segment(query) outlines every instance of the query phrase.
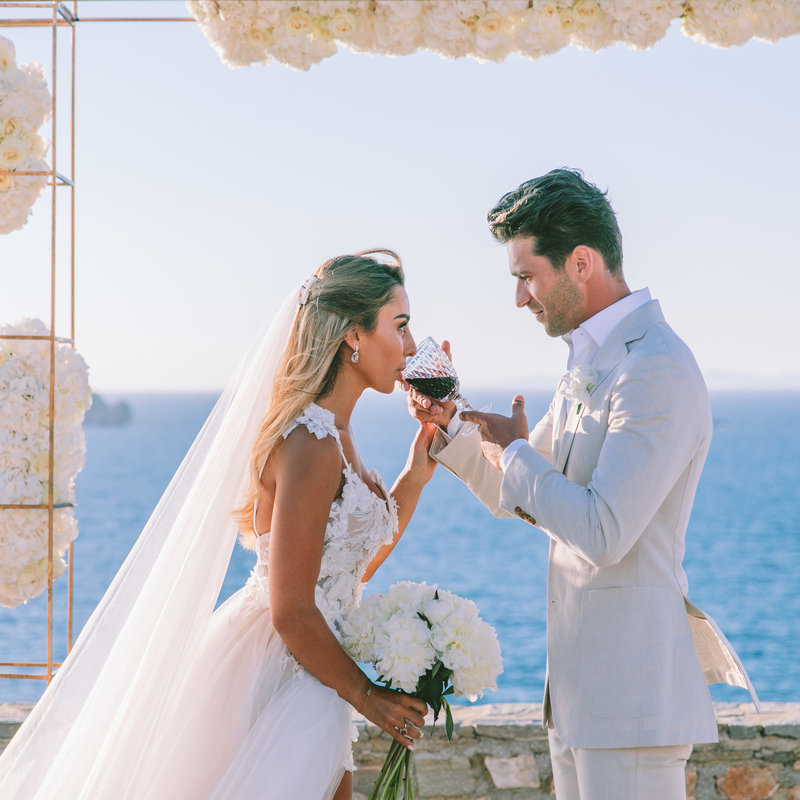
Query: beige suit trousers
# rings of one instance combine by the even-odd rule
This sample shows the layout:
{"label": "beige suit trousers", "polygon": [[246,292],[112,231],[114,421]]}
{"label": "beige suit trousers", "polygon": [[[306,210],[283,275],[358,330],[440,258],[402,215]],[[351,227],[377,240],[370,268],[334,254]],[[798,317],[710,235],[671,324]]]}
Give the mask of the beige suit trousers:
{"label": "beige suit trousers", "polygon": [[569,748],[559,737],[551,726],[548,731],[556,800],[686,800],[685,769],[693,745],[687,745],[610,749],[589,749]]}

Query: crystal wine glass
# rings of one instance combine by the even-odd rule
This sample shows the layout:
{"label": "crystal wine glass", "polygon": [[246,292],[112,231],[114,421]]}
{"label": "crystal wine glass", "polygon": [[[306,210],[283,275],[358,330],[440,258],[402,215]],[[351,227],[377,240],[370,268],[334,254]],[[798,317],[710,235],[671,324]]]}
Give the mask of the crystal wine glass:
{"label": "crystal wine glass", "polygon": [[433,399],[441,401],[454,401],[459,411],[471,408],[467,399],[460,394],[459,378],[449,358],[436,341],[430,335],[418,345],[416,354],[408,360],[402,374],[403,379],[422,394]]}

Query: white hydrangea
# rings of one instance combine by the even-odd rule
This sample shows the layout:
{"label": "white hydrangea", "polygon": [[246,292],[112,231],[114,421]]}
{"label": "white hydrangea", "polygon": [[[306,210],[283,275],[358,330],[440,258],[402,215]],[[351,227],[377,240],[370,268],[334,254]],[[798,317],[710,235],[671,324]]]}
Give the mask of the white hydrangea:
{"label": "white hydrangea", "polygon": [[[17,172],[46,171],[50,168],[44,158],[48,145],[37,132],[51,114],[51,100],[41,65],[31,64],[17,68],[14,43],[0,35],[0,169]],[[0,233],[9,233],[23,227],[27,221],[31,208],[47,183],[47,176],[6,174],[0,174]]]}
{"label": "white hydrangea", "polygon": [[[0,504],[40,504],[47,503],[49,492],[50,435],[50,345],[48,341],[0,339]],[[91,401],[87,367],[81,356],[71,347],[60,344],[56,346],[53,495],[55,504],[74,502],[74,479],[84,464],[86,451],[82,423]],[[33,509],[0,509],[0,604],[13,607],[40,593],[47,586],[47,512]],[[77,524],[71,507],[54,511],[54,578],[63,571],[63,556],[67,547],[77,534]],[[40,320],[26,319],[16,324],[0,327],[0,334],[49,336],[48,327]]]}
{"label": "white hydrangea", "polygon": [[[0,605],[13,608],[40,594],[47,587],[48,551],[48,514],[46,510],[1,509],[0,514]],[[66,565],[63,557],[69,545],[77,537],[77,525],[72,508],[63,508],[54,510],[54,542],[53,579],[57,578],[64,572]]]}

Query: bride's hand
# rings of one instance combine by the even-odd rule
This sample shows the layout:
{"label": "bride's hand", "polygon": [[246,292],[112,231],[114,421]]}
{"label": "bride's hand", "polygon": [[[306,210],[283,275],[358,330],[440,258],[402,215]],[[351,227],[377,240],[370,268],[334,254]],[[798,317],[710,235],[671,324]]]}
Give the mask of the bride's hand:
{"label": "bride's hand", "polygon": [[424,718],[428,710],[427,704],[422,700],[401,692],[388,689],[373,684],[361,711],[364,717],[386,732],[402,745],[413,750],[413,741],[422,738],[423,732]]}
{"label": "bride's hand", "polygon": [[[456,412],[456,404],[450,401],[435,400],[420,393],[405,381],[400,381],[401,388],[408,393],[408,401],[409,413],[421,423],[428,423],[436,425],[445,430]],[[442,349],[452,361],[449,341],[445,340],[441,343]]]}
{"label": "bride's hand", "polygon": [[428,453],[436,431],[436,427],[429,423],[421,423],[412,443],[406,465],[406,472],[414,473],[421,477],[423,483],[427,483],[433,475],[437,463]]}

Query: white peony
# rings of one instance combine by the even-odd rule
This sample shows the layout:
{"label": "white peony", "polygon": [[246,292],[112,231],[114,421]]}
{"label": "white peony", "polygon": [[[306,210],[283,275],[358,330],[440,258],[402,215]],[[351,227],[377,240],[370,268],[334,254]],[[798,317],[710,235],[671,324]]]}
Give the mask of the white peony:
{"label": "white peony", "polygon": [[410,693],[416,689],[419,679],[434,664],[437,654],[431,643],[428,625],[417,616],[394,614],[383,626],[376,638],[375,646],[379,656],[375,662],[375,668],[384,679],[391,681],[392,686]]}
{"label": "white peony", "polygon": [[421,685],[423,697],[427,689],[433,679],[426,675],[438,661],[445,670],[439,670],[446,684],[451,682],[455,693],[473,698],[488,689],[496,689],[496,677],[503,670],[500,649],[494,629],[480,618],[477,606],[469,600],[425,584],[402,582],[394,585],[384,595],[373,595],[364,600],[358,608],[343,621],[341,641],[347,652],[358,662],[373,664],[380,675],[395,687],[411,693]]}

